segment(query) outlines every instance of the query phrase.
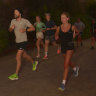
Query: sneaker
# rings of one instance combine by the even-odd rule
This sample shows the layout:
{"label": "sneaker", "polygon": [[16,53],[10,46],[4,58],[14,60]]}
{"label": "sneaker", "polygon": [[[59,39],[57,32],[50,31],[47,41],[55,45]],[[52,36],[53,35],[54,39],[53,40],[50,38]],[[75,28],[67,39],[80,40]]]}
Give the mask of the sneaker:
{"label": "sneaker", "polygon": [[57,51],[57,54],[60,54],[61,52],[61,50],[59,48]]}
{"label": "sneaker", "polygon": [[77,65],[76,70],[75,72],[74,70],[74,76],[77,77],[78,77],[79,73],[79,67]]}
{"label": "sneaker", "polygon": [[37,67],[38,63],[38,61],[35,61],[33,65],[33,66],[32,70],[35,71]]}
{"label": "sneaker", "polygon": [[8,77],[10,80],[18,80],[18,75],[15,73],[11,75]]}
{"label": "sneaker", "polygon": [[43,59],[48,59],[48,56],[44,56]]}
{"label": "sneaker", "polygon": [[61,85],[58,89],[58,90],[63,91],[65,90],[65,86],[66,85],[62,84]]}

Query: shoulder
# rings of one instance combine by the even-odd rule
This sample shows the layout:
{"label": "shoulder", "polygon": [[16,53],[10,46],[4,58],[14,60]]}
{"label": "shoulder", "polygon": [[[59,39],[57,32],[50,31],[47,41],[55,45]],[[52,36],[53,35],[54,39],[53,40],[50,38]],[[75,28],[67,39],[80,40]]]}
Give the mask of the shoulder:
{"label": "shoulder", "polygon": [[16,20],[17,19],[12,19],[11,22],[15,22]]}
{"label": "shoulder", "polygon": [[23,18],[22,18],[23,19],[21,20],[26,22],[30,20]]}

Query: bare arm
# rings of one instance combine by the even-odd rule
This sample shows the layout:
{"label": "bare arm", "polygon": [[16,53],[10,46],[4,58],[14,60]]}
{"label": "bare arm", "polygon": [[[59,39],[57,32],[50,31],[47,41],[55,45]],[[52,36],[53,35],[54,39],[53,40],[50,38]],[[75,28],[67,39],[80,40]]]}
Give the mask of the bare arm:
{"label": "bare arm", "polygon": [[77,30],[76,26],[72,26],[73,34],[73,38],[74,38],[80,33],[78,29]]}
{"label": "bare arm", "polygon": [[27,30],[28,32],[33,31],[35,31],[35,29],[33,25],[31,25]]}
{"label": "bare arm", "polygon": [[55,35],[55,40],[58,40],[59,38],[59,33],[60,27],[57,27]]}
{"label": "bare arm", "polygon": [[15,26],[13,25],[11,25],[13,26],[8,29],[10,33],[11,32],[14,30]]}
{"label": "bare arm", "polygon": [[21,34],[22,33],[27,31],[28,32],[35,31],[35,29],[33,25],[32,25],[27,29],[20,29]]}

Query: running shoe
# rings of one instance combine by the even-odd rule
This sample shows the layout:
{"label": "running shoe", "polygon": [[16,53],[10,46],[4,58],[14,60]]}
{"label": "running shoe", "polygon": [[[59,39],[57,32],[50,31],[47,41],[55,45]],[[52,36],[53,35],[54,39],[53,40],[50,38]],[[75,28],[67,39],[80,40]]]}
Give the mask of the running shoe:
{"label": "running shoe", "polygon": [[8,77],[10,80],[18,80],[18,75],[15,73],[11,75]]}
{"label": "running shoe", "polygon": [[35,61],[33,65],[33,66],[32,70],[35,71],[37,67],[38,63],[38,61]]}
{"label": "running shoe", "polygon": [[76,71],[74,71],[74,76],[77,77],[78,77],[79,73],[79,68],[80,67],[76,66]]}
{"label": "running shoe", "polygon": [[43,59],[48,59],[48,56],[44,56]]}
{"label": "running shoe", "polygon": [[65,90],[65,86],[66,85],[62,84],[61,85],[58,89],[58,90],[63,91]]}

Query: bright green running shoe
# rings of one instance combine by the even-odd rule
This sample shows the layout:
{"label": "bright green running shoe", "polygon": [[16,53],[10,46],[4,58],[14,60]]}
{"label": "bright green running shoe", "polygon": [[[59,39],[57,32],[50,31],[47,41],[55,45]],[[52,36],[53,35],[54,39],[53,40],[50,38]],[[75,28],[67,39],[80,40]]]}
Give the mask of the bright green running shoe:
{"label": "bright green running shoe", "polygon": [[10,80],[18,80],[18,75],[15,73],[11,75],[8,77]]}
{"label": "bright green running shoe", "polygon": [[38,63],[38,61],[35,61],[33,65],[33,66],[32,70],[35,71],[37,67]]}

